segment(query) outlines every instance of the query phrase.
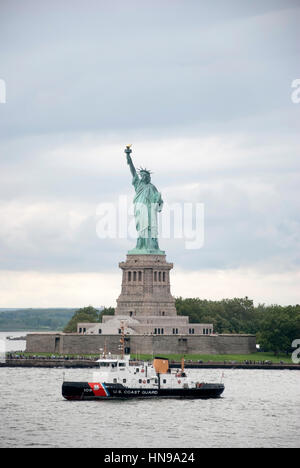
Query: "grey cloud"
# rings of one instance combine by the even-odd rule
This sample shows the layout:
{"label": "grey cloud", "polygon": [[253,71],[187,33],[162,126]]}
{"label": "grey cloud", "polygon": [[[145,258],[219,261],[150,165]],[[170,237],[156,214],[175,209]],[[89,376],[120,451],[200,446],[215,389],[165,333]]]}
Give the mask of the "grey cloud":
{"label": "grey cloud", "polygon": [[[291,81],[298,76],[299,10],[298,1],[285,1],[221,2],[151,2],[151,6],[141,6],[141,2],[72,2],[72,8],[67,2],[1,2],[0,43],[6,46],[0,54],[0,76],[7,82],[7,103],[0,106],[0,134],[1,206],[9,208],[11,202],[23,203],[25,211],[38,202],[49,204],[33,216],[4,226],[0,234],[1,268],[49,271],[99,271],[113,268],[133,244],[129,241],[97,239],[95,216],[89,212],[101,201],[114,201],[119,194],[132,194],[128,169],[124,163],[121,143],[169,140],[221,135],[244,138],[240,149],[248,155],[234,159],[230,151],[223,159],[195,168],[189,167],[190,159],[183,152],[180,164],[174,165],[171,150],[166,149],[166,161],[162,171],[157,160],[149,158],[158,187],[178,188],[177,198],[166,190],[164,196],[169,202],[191,196],[191,200],[204,202],[206,207],[206,239],[204,247],[198,251],[186,251],[183,241],[161,240],[161,246],[178,266],[188,269],[234,268],[243,265],[275,265],[279,270],[299,268],[299,259],[295,252],[299,251],[299,107],[291,103]],[[83,138],[87,135],[87,144],[97,145],[102,137],[105,144],[120,145],[120,164],[111,156],[99,151],[99,162],[85,159]],[[77,209],[77,203],[87,204],[86,219],[71,233],[68,223],[68,211]],[[69,162],[63,151],[67,145],[82,148],[82,161],[68,154]],[[184,194],[179,188],[187,183],[199,183],[198,191]],[[202,158],[201,147],[194,157]],[[136,160],[143,160],[142,153]]]}
{"label": "grey cloud", "polygon": [[8,103],[1,111],[0,119],[3,136],[19,133],[43,133],[91,130],[101,131],[116,128],[170,127],[199,121],[203,123],[236,119],[289,105],[286,95],[287,87],[297,70],[297,34],[299,15],[296,2],[251,2],[251,7],[234,2],[203,6],[194,0],[187,4],[162,2],[140,7],[136,2],[116,3],[114,7],[107,7],[104,2],[88,2],[90,9],[79,2],[75,8],[63,5],[59,13],[49,6],[39,7],[37,2],[24,2],[25,6],[13,10],[4,4],[3,28],[0,34],[0,41],[8,47],[2,61],[2,71],[8,87]]}

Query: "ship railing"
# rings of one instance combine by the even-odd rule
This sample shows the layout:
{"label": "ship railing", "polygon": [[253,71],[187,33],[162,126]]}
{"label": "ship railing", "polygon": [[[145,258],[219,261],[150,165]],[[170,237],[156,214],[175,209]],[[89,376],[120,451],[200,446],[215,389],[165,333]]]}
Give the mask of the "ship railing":
{"label": "ship railing", "polygon": [[131,358],[127,355],[126,354],[123,358],[121,355],[117,354],[109,354],[111,353],[104,355],[100,355],[99,360],[128,360]]}

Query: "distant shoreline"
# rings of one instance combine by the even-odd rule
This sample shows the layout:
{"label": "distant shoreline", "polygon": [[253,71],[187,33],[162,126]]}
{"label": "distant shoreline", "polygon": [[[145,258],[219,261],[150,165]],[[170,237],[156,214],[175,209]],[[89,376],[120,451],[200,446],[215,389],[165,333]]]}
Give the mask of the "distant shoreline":
{"label": "distant shoreline", "polygon": [[6,339],[10,341],[26,341],[26,336],[7,336]]}

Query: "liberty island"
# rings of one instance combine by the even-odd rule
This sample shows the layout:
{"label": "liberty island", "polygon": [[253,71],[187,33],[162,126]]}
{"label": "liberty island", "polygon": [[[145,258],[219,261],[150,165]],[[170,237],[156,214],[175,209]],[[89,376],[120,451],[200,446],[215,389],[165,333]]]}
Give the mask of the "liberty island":
{"label": "liberty island", "polygon": [[155,354],[160,353],[189,354],[228,354],[232,353],[245,354],[257,351],[255,335],[215,334],[212,323],[190,323],[188,316],[178,315],[175,305],[175,299],[171,293],[170,272],[173,268],[173,263],[167,262],[165,252],[159,248],[158,233],[158,215],[162,212],[164,203],[160,192],[151,181],[151,170],[144,168],[136,169],[131,156],[132,152],[131,145],[125,147],[126,161],[129,168],[135,193],[133,199],[135,223],[137,235],[136,246],[127,252],[127,259],[118,263],[122,273],[121,293],[116,301],[117,305],[114,315],[103,315],[101,323],[87,322],[78,322],[76,333],[28,333],[26,351],[31,352],[54,352],[64,354],[75,354],[98,353],[100,348],[105,348],[115,355],[119,352],[121,329],[126,329],[126,339],[125,353]]}

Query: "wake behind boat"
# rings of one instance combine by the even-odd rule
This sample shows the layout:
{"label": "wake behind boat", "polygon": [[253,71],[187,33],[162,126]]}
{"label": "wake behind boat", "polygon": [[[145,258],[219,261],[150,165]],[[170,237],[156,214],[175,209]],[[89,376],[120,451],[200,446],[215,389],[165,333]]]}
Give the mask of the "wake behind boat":
{"label": "wake behind boat", "polygon": [[72,382],[64,381],[62,387],[62,394],[65,399],[70,400],[97,400],[120,399],[143,398],[184,398],[197,399],[216,398],[220,397],[223,392],[225,387],[222,383],[207,383],[201,382],[189,377],[184,367],[184,360],[179,371],[170,369],[168,359],[159,357],[156,357],[151,365],[130,362],[130,356],[124,356],[121,358],[109,356],[108,358],[104,357],[98,360],[99,366],[99,370],[93,373],[93,380],[90,382]]}

